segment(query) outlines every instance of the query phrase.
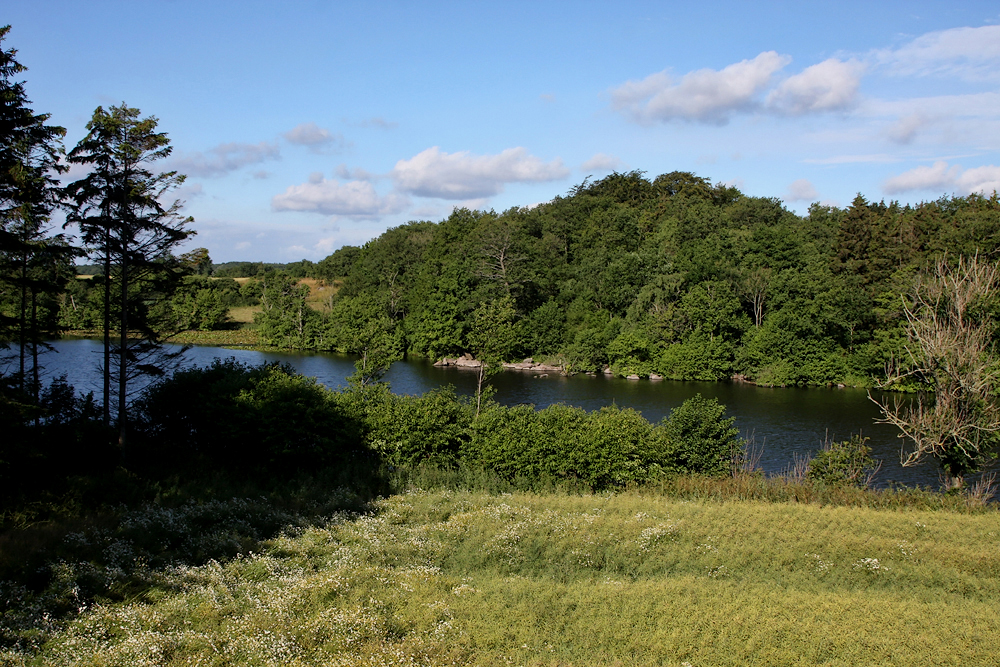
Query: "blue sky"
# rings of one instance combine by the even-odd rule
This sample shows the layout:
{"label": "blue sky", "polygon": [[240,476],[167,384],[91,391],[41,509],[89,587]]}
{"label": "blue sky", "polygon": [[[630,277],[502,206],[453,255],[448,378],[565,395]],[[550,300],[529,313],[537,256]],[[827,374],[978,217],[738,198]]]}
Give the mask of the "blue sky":
{"label": "blue sky", "polygon": [[124,102],[158,118],[175,151],[163,166],[188,174],[180,195],[198,233],[189,246],[207,246],[214,261],[321,259],[343,244],[360,244],[408,220],[441,220],[456,206],[501,210],[548,201],[590,176],[640,168],[650,177],[678,169],[733,185],[750,195],[781,198],[792,211],[805,212],[812,201],[847,206],[858,191],[870,200],[925,201],[945,195],[1000,190],[1000,7],[994,2],[769,2],[764,9],[745,2],[423,2],[54,2],[7,2],[0,20],[13,26],[3,48],[17,48],[32,106],[67,128],[67,149],[81,139],[94,108]]}

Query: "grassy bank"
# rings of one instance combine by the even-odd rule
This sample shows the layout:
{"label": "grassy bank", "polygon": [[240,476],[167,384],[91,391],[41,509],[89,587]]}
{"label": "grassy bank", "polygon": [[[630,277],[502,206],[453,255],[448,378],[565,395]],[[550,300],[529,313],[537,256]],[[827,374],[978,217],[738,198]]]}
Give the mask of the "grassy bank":
{"label": "grassy bank", "polygon": [[[171,565],[149,573],[147,589],[118,601],[93,605],[52,635],[34,661],[48,665],[311,665],[456,664],[503,665],[988,664],[1000,637],[995,601],[1000,595],[1000,526],[995,509],[961,512],[679,498],[647,491],[588,495],[413,490],[375,502],[367,513],[336,512],[261,543],[255,552],[197,567]],[[168,519],[145,518],[148,531]],[[7,663],[17,664],[28,657],[7,653]]]}

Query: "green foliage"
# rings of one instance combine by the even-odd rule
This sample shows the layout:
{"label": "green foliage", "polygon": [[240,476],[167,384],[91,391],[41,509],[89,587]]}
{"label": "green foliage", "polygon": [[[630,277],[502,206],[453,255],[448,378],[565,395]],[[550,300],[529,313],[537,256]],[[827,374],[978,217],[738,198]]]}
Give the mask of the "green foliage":
{"label": "green foliage", "polygon": [[419,396],[398,396],[390,393],[385,386],[357,388],[340,395],[340,402],[363,426],[365,440],[384,462],[394,467],[426,465],[450,467],[458,464],[462,450],[468,441],[473,414],[467,402],[460,401],[452,388],[440,388]]}
{"label": "green foliage", "polygon": [[254,317],[254,323],[258,330],[261,342],[270,346],[298,349],[309,349],[319,347],[330,349],[331,345],[322,343],[325,333],[321,315],[305,304],[310,290],[306,285],[299,285],[295,278],[284,272],[273,272],[263,275],[256,285],[256,296],[260,299],[261,309]]}
{"label": "green foliage", "polygon": [[823,448],[809,461],[806,475],[809,480],[834,487],[847,485],[867,487],[881,464],[871,457],[871,448],[866,444],[869,438],[863,438],[859,435],[853,435],[849,440],[825,443]]}
{"label": "green foliage", "polygon": [[713,398],[707,399],[698,394],[673,410],[661,426],[651,447],[651,458],[666,471],[682,473],[694,473],[717,476],[730,474],[745,454],[745,444],[738,436],[738,431],[734,426],[735,418],[725,418],[725,406]]}
{"label": "green foliage", "polygon": [[146,445],[134,465],[147,469],[208,465],[216,469],[271,473],[333,465],[364,455],[360,442],[360,430],[339,405],[335,395],[312,379],[304,377],[281,365],[247,366],[229,359],[215,361],[211,366],[180,371],[150,387],[137,405],[140,422],[140,437]]}

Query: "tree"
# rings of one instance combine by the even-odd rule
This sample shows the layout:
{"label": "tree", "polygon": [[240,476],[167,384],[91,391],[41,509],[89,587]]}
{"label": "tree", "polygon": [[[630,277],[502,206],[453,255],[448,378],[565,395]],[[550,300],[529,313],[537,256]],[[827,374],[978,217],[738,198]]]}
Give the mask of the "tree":
{"label": "tree", "polygon": [[359,355],[355,364],[356,372],[348,377],[349,384],[362,389],[379,382],[394,362],[402,358],[402,341],[396,324],[389,316],[388,294],[382,292],[338,300],[331,314],[331,322],[337,348],[342,351]]}
{"label": "tree", "polygon": [[[0,327],[0,342],[8,338],[15,340],[18,348],[19,365],[18,382],[20,391],[31,394],[37,404],[39,385],[38,352],[45,336],[58,330],[56,298],[69,276],[71,259],[75,251],[61,235],[49,236],[48,223],[52,212],[59,202],[59,189],[55,176],[61,169],[58,160],[65,128],[46,124],[49,114],[37,114],[30,108],[23,82],[14,81],[13,77],[27,69],[15,59],[16,49],[0,50],[0,262],[0,297],[5,302]],[[9,32],[10,26],[0,27],[0,44]]]}
{"label": "tree", "polygon": [[[173,171],[155,173],[148,165],[171,154],[167,134],[155,131],[158,123],[155,117],[140,118],[140,110],[122,104],[106,110],[98,106],[87,126],[89,133],[69,154],[69,163],[90,166],[91,173],[66,187],[71,206],[66,224],[78,224],[84,242],[102,266],[104,350],[104,421],[110,421],[112,377],[117,381],[117,419],[120,445],[124,446],[127,428],[127,409],[130,382],[141,375],[161,375],[173,355],[165,355],[159,343],[159,333],[150,318],[149,302],[170,292],[184,271],[182,265],[170,252],[192,233],[184,228],[193,220],[180,214],[181,202],[164,205],[170,192],[184,182],[184,177]],[[112,330],[117,340],[112,343]]]}
{"label": "tree", "polygon": [[255,314],[254,319],[261,341],[266,344],[275,346],[298,349],[316,348],[318,342],[317,338],[321,335],[321,315],[308,306],[306,302],[309,295],[309,286],[300,284],[285,272],[273,271],[263,274],[258,284],[261,310]]}
{"label": "tree", "polygon": [[478,371],[476,402],[476,417],[480,413],[484,385],[489,377],[501,371],[503,363],[513,351],[518,342],[514,318],[516,314],[513,299],[507,296],[500,299],[482,304],[473,314],[472,327],[468,335],[468,343],[471,351],[480,364]]}
{"label": "tree", "polygon": [[917,276],[909,303],[904,303],[905,325],[909,343],[906,347],[906,357],[890,368],[884,386],[911,380],[920,389],[933,394],[932,401],[920,395],[912,402],[874,400],[884,414],[881,422],[895,425],[913,444],[912,450],[903,456],[903,466],[913,466],[929,456],[937,460],[945,475],[947,488],[961,488],[964,476],[978,470],[995,457],[1000,440],[1000,412],[993,394],[1000,377],[994,340],[996,324],[991,313],[1000,285],[1000,267],[977,256],[962,258],[952,267],[944,257],[937,262],[932,274]]}

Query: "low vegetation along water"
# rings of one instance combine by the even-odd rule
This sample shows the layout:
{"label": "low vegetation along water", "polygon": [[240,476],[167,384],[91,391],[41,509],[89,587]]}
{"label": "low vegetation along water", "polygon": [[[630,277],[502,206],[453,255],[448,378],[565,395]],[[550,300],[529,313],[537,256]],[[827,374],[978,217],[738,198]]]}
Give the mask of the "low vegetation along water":
{"label": "low vegetation along water", "polygon": [[[825,439],[842,440],[859,433],[869,438],[874,456],[884,462],[874,485],[886,486],[892,483],[938,486],[938,472],[932,461],[917,468],[903,468],[899,465],[901,442],[895,428],[875,423],[880,414],[865,390],[850,388],[767,388],[748,384],[719,382],[633,381],[615,377],[511,372],[492,378],[498,402],[508,405],[527,403],[542,407],[561,402],[591,410],[614,404],[639,410],[648,420],[656,422],[694,394],[717,398],[736,419],[736,425],[747,439],[752,440],[760,457],[759,465],[765,472],[778,473],[790,467],[797,458],[807,458],[821,447]],[[282,362],[334,389],[346,385],[345,378],[354,371],[354,357],[325,353],[263,352],[196,345],[186,353],[187,364],[207,366],[213,359],[231,357],[246,363]],[[475,391],[475,373],[460,369],[436,367],[422,359],[396,362],[385,378],[395,393],[415,395],[451,383],[461,394],[472,395]],[[66,373],[69,381],[79,390],[99,393],[100,374],[97,366],[101,348],[100,341],[85,339],[54,340],[56,352],[44,360],[50,374]]]}

